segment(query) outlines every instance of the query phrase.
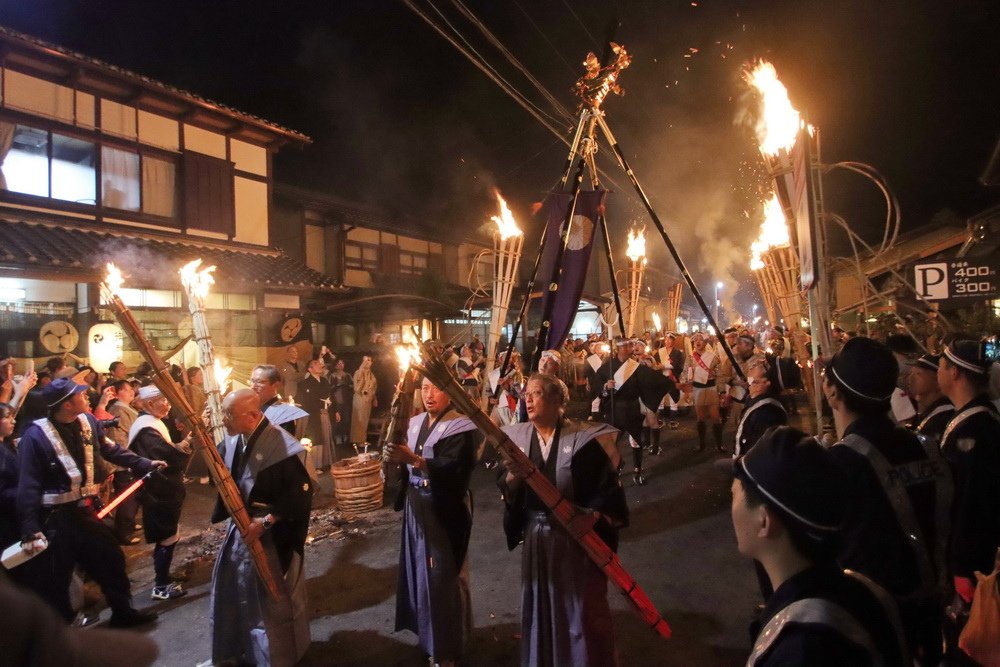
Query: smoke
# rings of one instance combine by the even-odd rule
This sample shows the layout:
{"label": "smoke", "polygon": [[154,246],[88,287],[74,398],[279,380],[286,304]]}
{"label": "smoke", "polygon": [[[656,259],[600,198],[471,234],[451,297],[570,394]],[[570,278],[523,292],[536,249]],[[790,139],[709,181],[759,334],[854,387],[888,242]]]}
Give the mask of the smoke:
{"label": "smoke", "polygon": [[141,286],[163,289],[177,290],[180,286],[178,271],[182,263],[162,252],[138,245],[134,242],[120,238],[112,238],[102,244],[99,263],[112,262],[122,271],[125,287],[134,286],[137,278],[141,277]]}

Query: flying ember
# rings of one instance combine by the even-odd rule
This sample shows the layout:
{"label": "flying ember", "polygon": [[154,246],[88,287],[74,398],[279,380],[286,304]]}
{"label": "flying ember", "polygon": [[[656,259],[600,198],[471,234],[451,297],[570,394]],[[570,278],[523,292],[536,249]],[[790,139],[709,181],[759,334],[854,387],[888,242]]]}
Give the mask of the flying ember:
{"label": "flying ember", "polygon": [[744,73],[744,80],[759,92],[762,98],[761,112],[756,129],[761,152],[773,156],[782,150],[790,150],[794,144],[802,122],[799,112],[791,104],[786,87],[780,82],[773,64],[760,60],[753,68]]}
{"label": "flying ember", "polygon": [[506,202],[497,190],[496,196],[499,206],[500,216],[491,216],[491,221],[496,224],[501,238],[505,239],[522,234],[522,230],[518,226]]}

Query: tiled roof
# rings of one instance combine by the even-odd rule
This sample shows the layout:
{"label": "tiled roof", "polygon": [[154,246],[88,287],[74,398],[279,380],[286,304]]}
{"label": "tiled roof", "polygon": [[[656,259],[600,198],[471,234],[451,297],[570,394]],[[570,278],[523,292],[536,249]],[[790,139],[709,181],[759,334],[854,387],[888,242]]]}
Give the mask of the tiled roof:
{"label": "tiled roof", "polygon": [[36,49],[50,52],[69,59],[88,64],[96,68],[112,73],[117,76],[173,96],[184,98],[188,100],[229,114],[235,117],[266,127],[272,131],[307,144],[312,142],[311,138],[304,134],[254,115],[244,112],[135,72],[100,60],[24,33],[0,25],[0,37],[19,41]]}
{"label": "tiled roof", "polygon": [[268,248],[258,250],[226,243],[188,237],[174,240],[151,238],[120,232],[107,232],[59,224],[0,219],[0,267],[90,275],[96,279],[104,275],[106,262],[114,261],[126,276],[126,286],[177,289],[177,271],[186,262],[201,257],[204,266],[216,265],[216,284],[242,287],[346,292],[350,290],[336,283],[332,277],[311,269],[280,251]]}

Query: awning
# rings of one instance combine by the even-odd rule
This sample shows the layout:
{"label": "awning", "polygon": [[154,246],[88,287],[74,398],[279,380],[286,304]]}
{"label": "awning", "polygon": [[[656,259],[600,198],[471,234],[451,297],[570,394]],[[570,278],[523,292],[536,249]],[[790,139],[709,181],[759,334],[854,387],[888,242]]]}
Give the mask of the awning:
{"label": "awning", "polygon": [[269,289],[299,291],[350,292],[331,277],[309,268],[279,250],[193,237],[150,236],[137,229],[134,234],[117,228],[113,231],[99,231],[61,218],[57,220],[37,220],[11,219],[8,212],[0,220],[0,269],[19,270],[37,277],[63,278],[80,282],[98,280],[105,274],[105,263],[115,262],[125,274],[129,287],[175,289],[179,287],[177,272],[184,263],[201,257],[204,266],[216,265],[216,282],[229,292],[244,289]]}
{"label": "awning", "polygon": [[464,314],[460,309],[452,305],[426,297],[406,294],[385,294],[360,297],[329,305],[309,312],[314,321],[335,324],[362,322],[425,319],[463,318]]}

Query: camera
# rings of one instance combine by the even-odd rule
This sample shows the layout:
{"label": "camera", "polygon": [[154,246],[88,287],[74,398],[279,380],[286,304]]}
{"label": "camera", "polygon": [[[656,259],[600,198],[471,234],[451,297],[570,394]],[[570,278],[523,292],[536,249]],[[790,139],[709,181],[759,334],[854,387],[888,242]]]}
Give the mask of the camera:
{"label": "camera", "polygon": [[980,358],[988,364],[991,363],[1000,362],[1000,336],[994,335],[983,338],[980,343]]}
{"label": "camera", "polygon": [[119,427],[119,419],[117,418],[106,420],[98,420],[100,425],[104,429],[115,428]]}

